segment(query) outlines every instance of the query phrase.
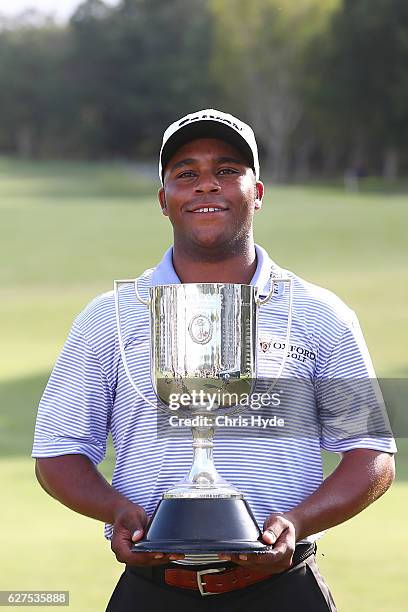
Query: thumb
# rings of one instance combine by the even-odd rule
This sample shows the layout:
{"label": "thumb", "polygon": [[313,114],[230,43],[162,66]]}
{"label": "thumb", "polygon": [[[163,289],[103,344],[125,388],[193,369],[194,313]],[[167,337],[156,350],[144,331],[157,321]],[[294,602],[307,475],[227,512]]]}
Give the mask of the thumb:
{"label": "thumb", "polygon": [[271,515],[265,522],[264,524],[262,536],[263,541],[268,544],[271,545],[275,544],[282,532],[282,528],[281,519],[279,516],[275,516]]}
{"label": "thumb", "polygon": [[124,533],[128,539],[131,533],[131,539],[135,542],[139,540],[143,537],[145,527],[148,521],[148,518],[143,508],[135,506],[128,507],[117,515],[114,525],[114,531]]}
{"label": "thumb", "polygon": [[144,533],[143,529],[139,528],[138,528],[133,531],[132,538],[131,538],[133,542],[136,542],[142,539]]}
{"label": "thumb", "polygon": [[278,538],[277,534],[271,526],[269,527],[263,531],[262,538],[264,542],[270,545],[276,544],[275,543]]}
{"label": "thumb", "polygon": [[147,522],[147,516],[144,511],[142,515],[138,513],[136,518],[133,522],[132,528],[130,531],[133,533],[131,538],[133,542],[136,542],[143,538],[144,533]]}

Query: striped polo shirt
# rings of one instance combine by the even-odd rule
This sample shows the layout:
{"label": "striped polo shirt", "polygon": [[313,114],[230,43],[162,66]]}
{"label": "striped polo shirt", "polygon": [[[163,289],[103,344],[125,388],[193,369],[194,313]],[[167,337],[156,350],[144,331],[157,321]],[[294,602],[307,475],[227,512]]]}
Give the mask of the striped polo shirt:
{"label": "striped polo shirt", "polygon": [[[289,346],[284,346],[288,314],[289,289],[287,284],[280,283],[271,300],[259,308],[258,317],[257,378],[262,382],[273,378],[279,369],[283,354],[287,354],[281,386],[283,400],[280,406],[270,409],[273,416],[277,409],[286,426],[222,428],[217,429],[214,448],[215,463],[219,474],[244,494],[260,527],[271,512],[285,512],[296,506],[316,490],[323,480],[321,448],[338,453],[356,448],[366,448],[395,453],[396,447],[391,432],[383,426],[386,416],[371,360],[355,314],[334,294],[302,279],[272,262],[265,250],[256,245],[257,267],[252,282],[263,296],[268,293],[271,274],[291,279],[293,295],[292,324]],[[192,456],[191,435],[158,435],[156,411],[142,400],[128,381],[120,355],[116,325],[113,292],[107,292],[93,300],[76,318],[64,347],[50,377],[39,406],[32,457],[51,457],[68,454],[84,454],[97,466],[105,456],[108,434],[111,433],[116,457],[112,485],[125,496],[152,514],[164,491],[185,477],[191,465]],[[122,335],[130,371],[137,386],[152,403],[156,401],[150,378],[150,329],[148,309],[136,300],[133,287],[125,284],[120,290]],[[180,283],[172,263],[172,247],[157,266],[142,273],[138,281],[140,294],[147,299],[150,286]],[[109,539],[113,528],[106,524],[105,534]]]}

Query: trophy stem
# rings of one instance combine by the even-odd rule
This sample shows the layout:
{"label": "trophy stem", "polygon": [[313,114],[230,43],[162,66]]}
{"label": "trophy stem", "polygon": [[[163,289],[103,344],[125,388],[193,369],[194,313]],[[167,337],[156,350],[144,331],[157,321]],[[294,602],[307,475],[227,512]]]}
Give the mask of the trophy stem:
{"label": "trophy stem", "polygon": [[219,475],[215,467],[213,459],[213,447],[214,427],[210,425],[206,426],[197,426],[191,428],[193,439],[193,461],[189,473],[186,478],[167,491],[163,495],[163,499],[182,498],[207,498],[242,499],[242,494],[233,487]]}
{"label": "trophy stem", "polygon": [[193,463],[187,478],[190,482],[199,486],[213,486],[220,478],[215,468],[213,460],[213,447],[214,427],[191,427],[193,439]]}

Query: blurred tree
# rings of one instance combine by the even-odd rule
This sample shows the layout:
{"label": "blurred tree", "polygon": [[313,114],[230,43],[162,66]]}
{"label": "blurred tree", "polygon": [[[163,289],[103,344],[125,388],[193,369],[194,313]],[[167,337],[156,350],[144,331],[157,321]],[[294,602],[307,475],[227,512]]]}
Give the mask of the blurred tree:
{"label": "blurred tree", "polygon": [[2,119],[0,130],[0,145],[3,150],[17,151],[21,156],[30,156],[42,154],[51,154],[57,150],[61,153],[65,149],[61,146],[63,136],[66,106],[64,97],[63,74],[60,70],[68,44],[66,31],[49,22],[41,27],[25,25],[17,30],[4,30],[0,32],[0,111]]}
{"label": "blurred tree", "polygon": [[80,115],[87,139],[96,150],[118,155],[156,155],[161,132],[165,124],[186,111],[208,104],[211,96],[211,89],[208,64],[211,44],[211,23],[206,1],[200,0],[174,0],[170,3],[163,0],[123,0],[116,8],[105,11],[101,0],[88,0],[78,10],[71,20],[74,44],[71,61],[80,103]]}
{"label": "blurred tree", "polygon": [[77,9],[70,21],[70,29],[71,43],[66,66],[66,73],[70,86],[72,104],[76,118],[76,124],[73,128],[74,137],[77,141],[77,146],[83,154],[93,157],[103,156],[107,153],[106,140],[107,125],[104,115],[107,102],[110,98],[113,85],[108,78],[108,69],[110,54],[110,37],[112,26],[113,10],[100,0],[85,0]]}
{"label": "blurred tree", "polygon": [[385,176],[396,176],[400,160],[408,162],[408,72],[408,2],[404,0],[251,0],[122,0],[113,7],[100,0],[84,0],[66,28],[28,12],[20,21],[0,21],[0,149],[25,155],[118,156],[156,157],[162,129],[181,114],[203,107],[221,107],[241,116],[255,126],[268,171],[277,180],[307,177],[310,159],[318,168],[363,167],[376,171],[381,167]]}
{"label": "blurred tree", "polygon": [[[224,91],[227,104],[243,114],[255,127],[266,154],[266,165],[274,180],[284,180],[288,178],[291,139],[304,114],[302,91],[304,76],[304,55],[310,43],[326,24],[338,0],[299,0],[295,2],[283,2],[279,0],[253,0],[249,3],[245,0],[212,0],[211,5],[215,17],[216,33],[216,46],[213,58],[213,70]],[[310,135],[304,131],[304,158],[310,148]],[[298,156],[298,161],[305,166],[305,160]]]}
{"label": "blurred tree", "polygon": [[348,166],[355,167],[370,163],[374,167],[380,163],[379,152],[382,157],[383,174],[389,178],[396,177],[401,150],[406,148],[408,133],[408,77],[406,67],[408,63],[408,3],[404,0],[344,0],[334,17],[329,35],[315,50],[313,68],[320,78],[320,85],[315,84],[316,104],[321,125],[324,120],[331,126],[329,130],[323,130],[337,145],[342,142],[349,152]]}

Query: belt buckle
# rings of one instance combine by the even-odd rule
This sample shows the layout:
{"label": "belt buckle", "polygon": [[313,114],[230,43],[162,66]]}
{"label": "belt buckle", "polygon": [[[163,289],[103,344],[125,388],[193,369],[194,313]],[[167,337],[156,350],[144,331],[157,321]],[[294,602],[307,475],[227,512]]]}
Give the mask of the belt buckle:
{"label": "belt buckle", "polygon": [[219,573],[226,570],[225,566],[221,568],[214,568],[205,570],[197,571],[197,575],[196,576],[198,588],[202,596],[213,595],[217,595],[220,593],[208,592],[205,589],[206,585],[204,580],[202,580],[202,576],[206,575],[207,574]]}

